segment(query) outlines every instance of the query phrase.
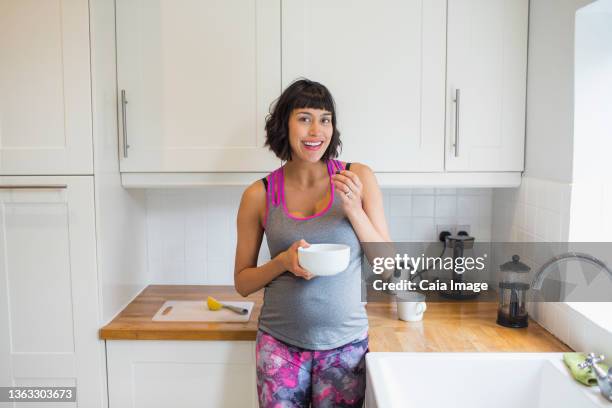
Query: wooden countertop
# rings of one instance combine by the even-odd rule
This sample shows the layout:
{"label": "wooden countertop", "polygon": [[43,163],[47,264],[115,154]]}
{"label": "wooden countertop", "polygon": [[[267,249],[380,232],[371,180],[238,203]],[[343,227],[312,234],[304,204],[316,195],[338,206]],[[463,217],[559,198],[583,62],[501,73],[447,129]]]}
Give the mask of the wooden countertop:
{"label": "wooden countertop", "polygon": [[[245,298],[238,294],[232,286],[184,285],[149,285],[122,311],[108,324],[100,330],[100,338],[108,340],[120,340],[124,339],[139,340],[246,340],[254,341],[256,337],[258,317],[261,309],[263,298],[263,291],[256,292]],[[235,322],[228,323],[220,322],[164,322],[152,321],[153,317],[162,306],[166,300],[205,300],[208,296],[212,296],[222,301],[233,300],[255,302],[249,321],[245,323]]]}
{"label": "wooden countertop", "polygon": [[[112,321],[100,330],[100,338],[107,340],[255,340],[257,329],[257,320],[262,306],[263,290],[244,298],[230,286],[176,285],[149,285]],[[370,328],[370,351],[451,352],[560,352],[572,350],[532,320],[527,329],[512,329],[499,326],[495,323],[498,304],[490,302],[428,302],[424,320],[420,322],[404,322],[397,319],[395,304],[371,303],[367,305]],[[250,320],[245,323],[155,322],[151,320],[166,300],[200,300],[212,296],[222,300],[250,300],[256,302]]]}

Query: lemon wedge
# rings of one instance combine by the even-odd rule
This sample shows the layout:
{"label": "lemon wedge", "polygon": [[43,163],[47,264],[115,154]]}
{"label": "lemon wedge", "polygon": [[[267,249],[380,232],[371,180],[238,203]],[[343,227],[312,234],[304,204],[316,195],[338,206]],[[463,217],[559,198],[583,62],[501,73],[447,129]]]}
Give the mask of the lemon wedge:
{"label": "lemon wedge", "polygon": [[215,311],[220,310],[223,306],[221,303],[214,298],[210,296],[208,296],[207,301],[207,303],[209,310]]}

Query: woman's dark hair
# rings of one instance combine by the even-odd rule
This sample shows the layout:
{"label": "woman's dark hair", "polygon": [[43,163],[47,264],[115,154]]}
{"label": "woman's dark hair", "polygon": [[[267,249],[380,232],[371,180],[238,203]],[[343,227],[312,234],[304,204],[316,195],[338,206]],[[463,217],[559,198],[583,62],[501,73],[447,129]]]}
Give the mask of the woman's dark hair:
{"label": "woman's dark hair", "polygon": [[341,148],[340,133],[337,128],[335,105],[332,95],[324,85],[307,79],[298,79],[285,89],[278,99],[274,103],[270,113],[266,118],[266,145],[272,150],[279,159],[286,161],[291,160],[291,149],[289,141],[289,118],[294,109],[309,108],[329,111],[332,115],[332,121],[333,131],[330,144],[321,159],[323,161],[337,157]]}

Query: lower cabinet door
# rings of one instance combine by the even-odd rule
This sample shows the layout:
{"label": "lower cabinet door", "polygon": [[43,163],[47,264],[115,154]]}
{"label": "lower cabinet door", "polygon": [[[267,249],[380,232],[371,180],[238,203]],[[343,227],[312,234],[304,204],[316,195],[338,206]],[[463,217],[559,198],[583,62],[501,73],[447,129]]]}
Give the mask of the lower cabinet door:
{"label": "lower cabinet door", "polygon": [[182,341],[160,340],[106,340],[108,370],[109,402],[110,408],[165,408],[169,407],[184,408],[240,408],[257,407],[255,355],[255,341]]}
{"label": "lower cabinet door", "polygon": [[[43,406],[101,408],[106,406],[106,394],[104,376],[104,342],[98,338],[98,295],[97,288],[93,176],[30,176],[10,177],[2,176],[0,180],[0,386],[21,387],[76,387],[76,402],[37,403],[31,402],[26,406]],[[0,403],[0,407],[8,407],[12,405]]]}

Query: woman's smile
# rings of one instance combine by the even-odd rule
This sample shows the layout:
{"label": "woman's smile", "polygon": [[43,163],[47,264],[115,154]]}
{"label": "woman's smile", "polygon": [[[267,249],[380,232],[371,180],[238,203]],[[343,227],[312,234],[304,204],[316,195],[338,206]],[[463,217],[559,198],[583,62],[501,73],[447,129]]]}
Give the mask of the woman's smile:
{"label": "woman's smile", "polygon": [[310,140],[312,141],[307,140],[302,142],[305,148],[305,149],[315,151],[319,150],[323,145],[323,141],[321,140]]}

